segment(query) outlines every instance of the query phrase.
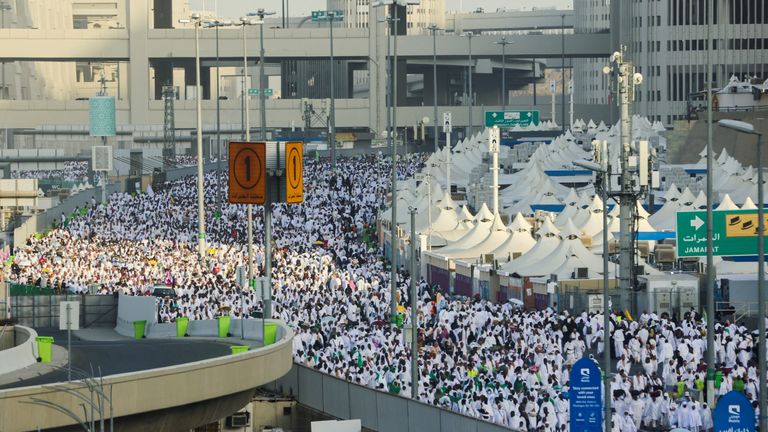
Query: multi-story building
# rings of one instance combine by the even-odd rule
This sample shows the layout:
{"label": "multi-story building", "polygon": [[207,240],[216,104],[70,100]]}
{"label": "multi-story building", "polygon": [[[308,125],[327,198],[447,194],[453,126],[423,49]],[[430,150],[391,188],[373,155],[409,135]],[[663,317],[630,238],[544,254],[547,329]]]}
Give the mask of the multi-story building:
{"label": "multi-story building", "polygon": [[[445,0],[421,0],[419,5],[412,5],[407,7],[407,34],[412,35],[416,35],[428,33],[427,27],[434,24],[443,29],[445,18]],[[345,14],[344,26],[348,28],[368,28],[369,20],[370,0],[327,0],[328,10],[341,11]]]}
{"label": "multi-story building", "polygon": [[[642,0],[623,3],[627,17],[623,22],[631,22],[628,45],[628,56],[645,78],[644,83],[637,90],[634,111],[670,126],[674,120],[685,118],[696,106],[691,101],[695,94],[706,89],[708,3],[715,1],[713,33],[713,87],[724,87],[731,77],[758,77],[765,80],[768,61],[768,7],[763,0]],[[576,101],[583,103],[607,103],[610,98],[610,81],[601,70],[605,63],[598,60],[575,60]],[[595,33],[608,32],[611,25],[611,0],[574,0],[576,18],[576,33]]]}

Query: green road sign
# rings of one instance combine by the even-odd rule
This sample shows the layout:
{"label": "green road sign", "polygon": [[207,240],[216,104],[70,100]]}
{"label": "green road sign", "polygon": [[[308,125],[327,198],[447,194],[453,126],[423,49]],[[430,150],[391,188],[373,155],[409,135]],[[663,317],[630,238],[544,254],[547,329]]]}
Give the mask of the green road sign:
{"label": "green road sign", "polygon": [[326,16],[326,11],[312,11],[311,14],[311,19],[313,22],[316,21],[324,20]]}
{"label": "green road sign", "polygon": [[511,111],[485,111],[485,125],[488,127],[498,126],[499,127],[513,127],[517,125],[524,127],[539,123],[539,111],[532,110],[530,111]]}
{"label": "green road sign", "polygon": [[[311,11],[311,21],[315,22],[318,21],[324,21],[329,19],[328,11],[320,10],[316,11]],[[343,11],[337,10],[339,11],[332,11],[334,16],[334,20],[337,21],[343,19]]]}
{"label": "green road sign", "polygon": [[[757,227],[758,223],[757,210],[722,210],[713,212],[713,256],[721,256],[757,255]],[[692,257],[705,256],[707,251],[706,211],[677,212],[677,227],[676,232],[678,257]]]}
{"label": "green road sign", "polygon": [[[249,88],[248,91],[248,95],[251,96],[260,96],[260,89],[258,88]],[[269,88],[265,88],[267,89],[264,89],[264,95],[265,97],[269,97],[273,96],[273,89]]]}

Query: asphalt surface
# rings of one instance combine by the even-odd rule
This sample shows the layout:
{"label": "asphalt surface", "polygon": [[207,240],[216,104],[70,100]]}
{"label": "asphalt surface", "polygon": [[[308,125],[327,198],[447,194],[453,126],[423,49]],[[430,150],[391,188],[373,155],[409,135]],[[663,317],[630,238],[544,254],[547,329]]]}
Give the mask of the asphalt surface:
{"label": "asphalt surface", "polygon": [[[210,340],[188,339],[149,339],[137,340],[127,339],[118,341],[98,342],[79,339],[72,334],[72,367],[89,373],[93,369],[95,376],[105,376],[183,364],[232,354],[229,343]],[[67,381],[67,371],[65,366],[64,369],[10,384],[0,385],[0,389],[14,388]],[[40,335],[54,336],[54,344],[66,348],[67,342],[66,331],[42,329],[36,329]]]}

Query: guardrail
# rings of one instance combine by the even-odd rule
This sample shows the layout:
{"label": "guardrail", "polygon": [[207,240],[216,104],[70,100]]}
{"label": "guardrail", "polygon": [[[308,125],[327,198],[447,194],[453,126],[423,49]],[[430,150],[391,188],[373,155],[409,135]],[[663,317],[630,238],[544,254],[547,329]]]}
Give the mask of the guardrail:
{"label": "guardrail", "polygon": [[277,381],[267,384],[265,388],[296,398],[299,403],[341,419],[360,419],[364,428],[380,432],[483,432],[520,431],[467,416],[397,395],[382,392],[322,373],[313,369],[294,363],[290,371]]}

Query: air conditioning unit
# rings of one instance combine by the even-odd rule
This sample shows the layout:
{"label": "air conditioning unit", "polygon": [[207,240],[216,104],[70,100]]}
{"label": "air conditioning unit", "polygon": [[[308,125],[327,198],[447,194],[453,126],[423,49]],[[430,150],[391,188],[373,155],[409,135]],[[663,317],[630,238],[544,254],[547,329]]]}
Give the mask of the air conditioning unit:
{"label": "air conditioning unit", "polygon": [[242,412],[231,415],[233,416],[227,417],[226,422],[227,427],[232,428],[242,428],[250,426],[250,413],[246,412]]}
{"label": "air conditioning unit", "polygon": [[588,277],[588,268],[584,267],[581,267],[576,269],[576,278],[579,279],[587,279]]}

